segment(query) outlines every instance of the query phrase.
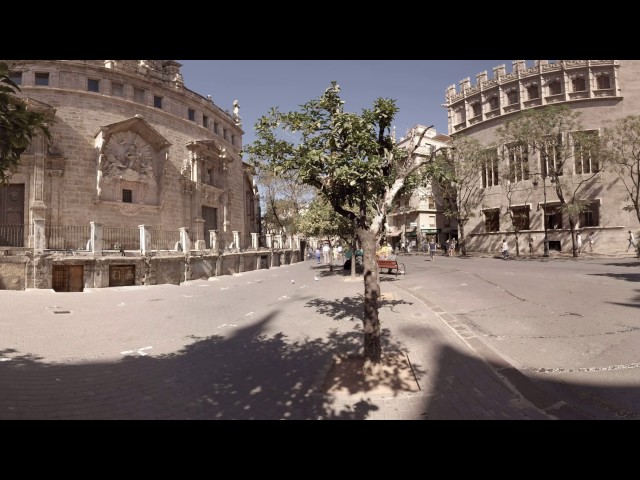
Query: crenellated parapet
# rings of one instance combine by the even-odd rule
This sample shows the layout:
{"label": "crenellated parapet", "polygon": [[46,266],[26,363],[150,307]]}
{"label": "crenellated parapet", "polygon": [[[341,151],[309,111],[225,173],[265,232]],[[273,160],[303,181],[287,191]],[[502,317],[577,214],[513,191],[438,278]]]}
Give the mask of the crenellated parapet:
{"label": "crenellated parapet", "polygon": [[448,87],[445,93],[445,106],[448,111],[448,135],[454,134],[474,125],[502,115],[514,113],[525,109],[564,102],[598,100],[605,98],[618,97],[622,95],[618,76],[619,60],[557,60],[553,64],[546,60],[536,60],[533,66],[527,67],[525,60],[513,60],[510,73],[506,69],[506,65],[499,65],[493,68],[493,76],[489,79],[486,71],[477,74],[475,84],[471,84],[470,76],[461,80],[457,91],[455,84]]}

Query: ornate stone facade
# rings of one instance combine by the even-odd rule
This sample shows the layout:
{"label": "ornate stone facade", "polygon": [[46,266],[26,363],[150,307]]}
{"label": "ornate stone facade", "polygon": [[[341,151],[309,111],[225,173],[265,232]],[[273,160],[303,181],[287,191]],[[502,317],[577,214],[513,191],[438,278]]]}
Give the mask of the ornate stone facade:
{"label": "ornate stone facade", "polygon": [[[458,91],[454,85],[449,86],[445,95],[448,114],[448,131],[450,136],[463,135],[473,137],[488,146],[494,145],[502,153],[498,129],[518,112],[547,105],[562,104],[581,112],[580,119],[583,130],[601,133],[609,121],[640,113],[640,84],[636,81],[640,74],[640,60],[558,60],[553,63],[543,60],[537,60],[533,66],[527,67],[524,60],[514,60],[511,73],[507,73],[505,65],[495,66],[492,79],[483,71],[476,76],[476,84],[472,86],[469,78],[462,79]],[[630,211],[626,192],[614,174],[601,170],[583,191],[590,203],[589,215],[582,218],[578,225],[584,241],[590,232],[594,232],[596,237],[595,251],[606,253],[623,253],[626,248],[626,232],[630,229],[637,231],[640,227],[634,212]],[[544,235],[543,217],[547,216],[547,233],[552,250],[571,251],[572,244],[568,220],[560,214],[556,217],[553,209],[560,204],[548,177],[545,183],[538,174],[543,171],[539,154],[528,157],[531,176],[519,182],[518,188],[520,193],[513,197],[511,206],[529,211],[529,229],[522,231],[521,251],[527,251],[525,237],[532,234],[536,251],[541,252]],[[504,188],[497,180],[498,176],[481,172],[477,182],[483,182],[483,198],[477,209],[477,215],[469,220],[466,226],[468,251],[496,252],[501,239],[506,235],[511,235],[508,217],[504,214],[509,207]],[[573,164],[565,166],[564,176],[568,176],[574,185],[587,177]],[[489,227],[489,212],[498,212],[501,218],[498,228]],[[507,169],[507,155],[499,154],[498,170]]]}
{"label": "ornate stone facade", "polygon": [[234,114],[230,114],[206,98],[186,88],[178,63],[172,60],[5,60],[29,107],[47,112],[50,119],[51,141],[38,135],[21,158],[21,167],[12,175],[10,184],[20,186],[22,209],[16,214],[24,228],[24,242],[16,247],[35,248],[34,225],[43,221],[46,238],[44,249],[79,249],[78,240],[71,240],[63,233],[53,236],[50,228],[88,227],[92,221],[110,228],[137,230],[141,224],[156,232],[177,232],[184,227],[189,233],[192,249],[211,250],[210,231],[217,231],[216,255],[234,243],[233,231],[238,232],[236,246],[249,247],[259,223],[255,210],[253,182],[240,155],[243,132],[236,102]]}

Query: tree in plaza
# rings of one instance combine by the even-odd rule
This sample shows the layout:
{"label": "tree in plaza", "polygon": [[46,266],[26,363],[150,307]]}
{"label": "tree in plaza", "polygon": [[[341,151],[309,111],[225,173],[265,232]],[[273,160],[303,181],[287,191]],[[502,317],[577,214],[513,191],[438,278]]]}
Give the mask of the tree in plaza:
{"label": "tree in plaza", "polygon": [[302,184],[292,175],[277,176],[267,170],[260,170],[256,177],[261,186],[261,195],[264,229],[268,232],[282,232],[293,235],[300,232],[298,224],[300,219],[300,215],[310,203],[313,195],[313,189],[307,185]]}
{"label": "tree in plaza", "polygon": [[48,139],[50,134],[44,113],[29,110],[25,101],[17,96],[21,89],[10,79],[8,65],[0,62],[0,185],[8,183],[10,177],[19,165],[21,155],[28,147],[35,133],[40,130]]}
{"label": "tree in plaza", "polygon": [[[328,238],[331,247],[331,239],[338,237],[342,239],[350,245],[353,245],[355,234],[353,226],[344,216],[340,215],[334,210],[325,197],[317,196],[310,204],[308,209],[300,216],[299,225],[299,232],[311,237],[320,238]],[[330,270],[333,271],[333,264],[330,262]],[[352,267],[352,275],[355,276],[355,269]]]}
{"label": "tree in plaza", "polygon": [[640,223],[640,116],[628,116],[614,122],[611,126],[605,128],[603,138],[603,156],[607,159],[609,167],[616,174],[626,190],[632,206]]}
{"label": "tree in plaza", "polygon": [[462,136],[454,138],[447,149],[443,149],[438,152],[432,164],[426,166],[427,178],[431,178],[437,204],[439,204],[445,216],[456,220],[458,225],[460,251],[462,255],[466,255],[466,245],[465,226],[469,219],[475,216],[482,199],[482,185],[479,181],[480,171],[490,155],[480,142],[472,138]]}
{"label": "tree in plaza", "polygon": [[[336,212],[353,225],[364,252],[364,316],[363,321],[365,362],[368,368],[381,362],[380,322],[378,312],[380,289],[375,252],[385,228],[386,215],[407,177],[425,163],[427,159],[414,157],[411,152],[397,148],[391,134],[391,124],[398,110],[394,100],[378,98],[371,109],[365,109],[359,114],[345,112],[339,86],[334,80],[321,96],[302,105],[299,111],[284,113],[275,108],[259,119],[255,126],[257,140],[244,149],[257,170],[269,170],[278,176],[293,172],[302,183],[314,187],[320,196],[324,197]],[[285,139],[285,134],[296,134],[295,140]]]}
{"label": "tree in plaza", "polygon": [[507,200],[507,208],[504,214],[509,220],[509,229],[514,232],[515,240],[516,256],[519,256],[519,239],[521,230],[530,230],[530,215],[528,203],[533,191],[531,187],[527,186],[523,186],[522,182],[515,182],[513,168],[506,168],[500,175],[500,184]]}
{"label": "tree in plaza", "polygon": [[[572,256],[578,256],[575,234],[580,214],[589,208],[589,202],[586,195],[593,186],[596,177],[602,168],[601,143],[597,133],[592,131],[583,131],[579,112],[571,109],[565,105],[552,105],[521,112],[498,129],[498,133],[505,145],[504,151],[512,181],[518,182],[538,176],[544,181],[549,178],[560,204],[559,211],[568,217],[572,239]],[[539,171],[531,170],[531,157],[537,154],[540,159]],[[545,204],[545,216],[548,209]]]}

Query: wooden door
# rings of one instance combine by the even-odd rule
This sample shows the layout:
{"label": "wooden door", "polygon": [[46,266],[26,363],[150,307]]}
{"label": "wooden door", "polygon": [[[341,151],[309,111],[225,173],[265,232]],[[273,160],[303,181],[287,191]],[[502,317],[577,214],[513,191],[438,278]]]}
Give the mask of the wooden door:
{"label": "wooden door", "polygon": [[204,238],[207,248],[211,248],[209,230],[215,230],[218,228],[217,223],[217,209],[215,208],[203,206],[202,209],[202,216],[204,220]]}

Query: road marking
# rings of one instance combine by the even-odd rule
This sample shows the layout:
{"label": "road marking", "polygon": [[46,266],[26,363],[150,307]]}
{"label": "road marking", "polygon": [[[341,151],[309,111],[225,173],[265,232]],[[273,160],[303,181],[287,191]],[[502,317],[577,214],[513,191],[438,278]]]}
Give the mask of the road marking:
{"label": "road marking", "polygon": [[119,307],[126,306],[126,303],[122,302],[117,305]]}
{"label": "road marking", "polygon": [[285,295],[279,298],[277,299],[279,300],[287,299],[291,298]]}
{"label": "road marking", "polygon": [[254,312],[250,312],[246,314],[244,315],[246,316],[253,316],[254,314]]}
{"label": "road marking", "polygon": [[229,287],[221,287],[220,290],[225,290],[231,288]]}
{"label": "road marking", "polygon": [[141,356],[145,356],[148,354],[143,351],[144,350],[148,350],[154,348],[151,346],[146,346],[148,347],[143,347],[136,350],[131,350],[120,352],[123,355],[128,355],[134,353],[134,352]]}
{"label": "road marking", "polygon": [[2,357],[4,358],[0,358],[0,362],[9,361],[11,361],[11,358]]}

